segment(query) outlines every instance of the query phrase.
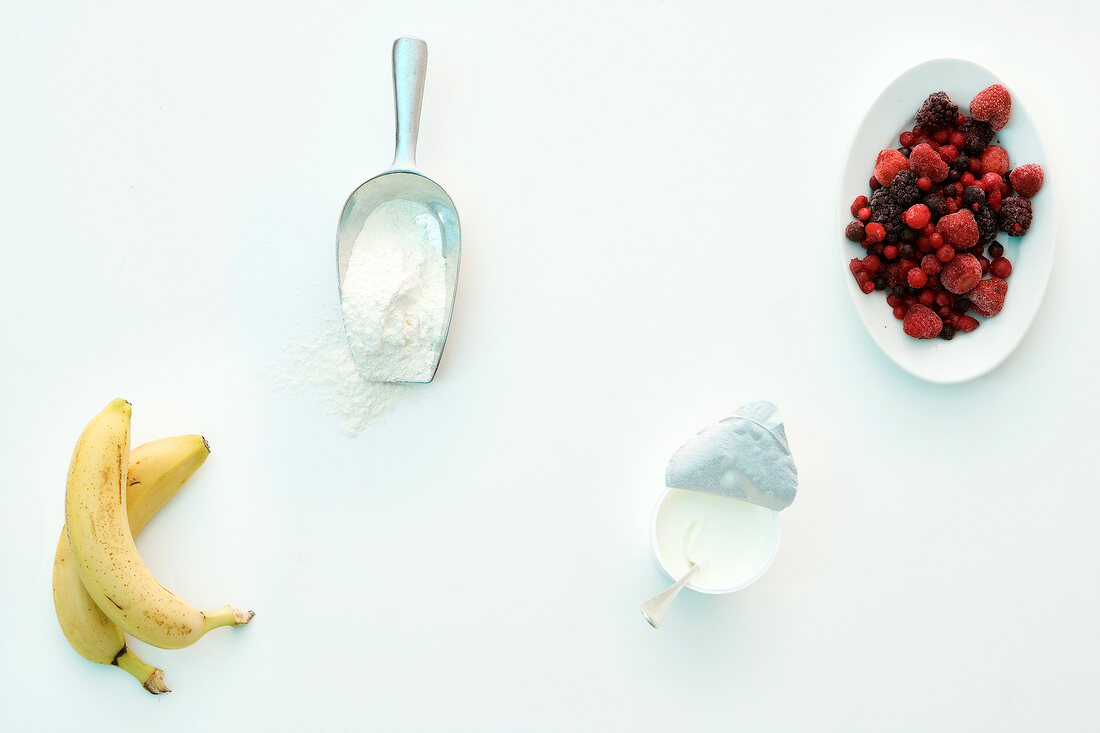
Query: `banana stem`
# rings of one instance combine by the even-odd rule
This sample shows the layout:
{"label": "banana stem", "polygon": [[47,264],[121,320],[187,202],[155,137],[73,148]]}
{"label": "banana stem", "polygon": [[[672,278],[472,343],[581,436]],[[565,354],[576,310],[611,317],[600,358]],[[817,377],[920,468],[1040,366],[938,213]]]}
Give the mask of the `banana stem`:
{"label": "banana stem", "polygon": [[255,615],[251,610],[246,612],[238,610],[228,605],[214,611],[206,611],[202,612],[204,619],[204,633],[216,628],[224,626],[235,626],[247,624]]}
{"label": "banana stem", "polygon": [[143,686],[146,690],[153,694],[158,694],[171,691],[164,683],[162,670],[154,667],[140,659],[125,646],[118,656],[114,659],[114,664],[135,677]]}

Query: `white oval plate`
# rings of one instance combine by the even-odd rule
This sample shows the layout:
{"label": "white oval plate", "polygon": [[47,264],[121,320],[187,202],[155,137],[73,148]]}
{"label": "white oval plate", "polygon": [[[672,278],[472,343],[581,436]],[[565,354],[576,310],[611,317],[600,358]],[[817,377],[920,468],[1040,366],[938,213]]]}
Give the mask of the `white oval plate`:
{"label": "white oval plate", "polygon": [[[843,275],[855,307],[871,337],[889,358],[912,374],[932,382],[955,383],[982,376],[1002,363],[1021,341],[1039,309],[1052,270],[1056,233],[1056,213],[1050,173],[1037,130],[1019,96],[992,72],[973,62],[957,59],[936,59],[908,69],[888,86],[870,108],[853,139],[841,181],[836,236],[840,243]],[[972,334],[959,333],[953,340],[918,340],[905,335],[881,291],[863,294],[847,266],[852,258],[866,255],[864,248],[845,239],[843,229],[852,219],[850,207],[856,195],[870,195],[868,183],[879,150],[899,146],[898,134],[914,125],[913,117],[920,104],[933,92],[944,90],[965,114],[973,95],[994,83],[1003,83],[1013,96],[1009,124],[993,138],[1008,150],[1011,166],[1034,162],[1042,165],[1046,174],[1041,192],[1032,199],[1034,214],[1032,226],[1024,237],[997,236],[1013,266],[1003,311],[994,318],[977,317],[981,324]]]}

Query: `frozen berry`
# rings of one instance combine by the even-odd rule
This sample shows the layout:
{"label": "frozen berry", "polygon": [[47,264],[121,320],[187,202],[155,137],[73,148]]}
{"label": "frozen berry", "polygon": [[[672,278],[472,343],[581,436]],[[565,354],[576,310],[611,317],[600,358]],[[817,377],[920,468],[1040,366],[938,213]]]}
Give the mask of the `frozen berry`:
{"label": "frozen berry", "polygon": [[941,218],[937,223],[937,231],[942,235],[944,242],[958,249],[966,249],[975,245],[979,238],[979,232],[977,224],[971,211],[964,209],[955,213],[949,214]]}
{"label": "frozen berry", "polygon": [[991,172],[984,174],[976,184],[984,191],[989,192],[995,188],[999,188],[1004,184],[1001,175]]}
{"label": "frozen berry", "polygon": [[993,259],[990,266],[990,272],[994,277],[1004,279],[1008,277],[1012,271],[1012,266],[1009,260],[1002,256]]}
{"label": "frozen berry", "polygon": [[903,330],[909,336],[920,339],[932,339],[940,334],[943,324],[942,319],[933,311],[927,307],[916,303],[910,307],[904,315]]}
{"label": "frozen berry", "polygon": [[882,185],[874,175],[872,175],[869,180],[869,186],[873,192],[874,191],[882,187]]}
{"label": "frozen berry", "polygon": [[1007,290],[1007,282],[1003,279],[996,277],[980,281],[968,295],[974,310],[981,316],[990,317],[997,315],[1003,307]]}
{"label": "frozen berry", "polygon": [[856,214],[857,218],[862,221],[865,221],[870,218],[871,214],[870,208],[865,206],[865,207],[860,208]]}
{"label": "frozen berry", "polygon": [[[923,143],[914,147],[911,155],[908,160],[908,164],[912,171],[919,177],[927,177],[933,182],[938,182],[943,180],[947,177],[949,170],[948,164],[938,155],[928,143]],[[878,169],[876,165],[876,175],[878,175]]]}
{"label": "frozen berry", "polygon": [[949,165],[955,161],[959,153],[957,148],[953,145],[942,145],[937,152],[939,156],[945,163]]}
{"label": "frozen berry", "polygon": [[853,217],[858,217],[859,210],[869,205],[869,201],[867,196],[860,195],[856,197],[851,205],[850,210]]}
{"label": "frozen berry", "polygon": [[1044,178],[1043,169],[1037,164],[1027,164],[1013,169],[1009,176],[1010,181],[1017,194],[1026,198],[1030,198],[1038,193],[1042,185]]}
{"label": "frozen berry", "polygon": [[864,225],[858,221],[852,221],[847,226],[845,230],[845,235],[847,239],[853,242],[860,242],[864,240],[865,236]]}
{"label": "frozen berry", "polygon": [[936,250],[936,257],[943,263],[950,262],[955,257],[956,253],[953,247],[945,244]]}
{"label": "frozen berry", "polygon": [[928,207],[923,204],[915,204],[906,210],[902,216],[904,222],[912,229],[923,229],[930,221],[931,217],[931,213]]}
{"label": "frozen berry", "polygon": [[959,295],[967,293],[974,288],[982,277],[981,266],[977,258],[970,254],[966,253],[957,256],[945,265],[940,275],[940,282],[947,291]]}
{"label": "frozen berry", "polygon": [[1002,176],[1008,173],[1010,168],[1009,156],[1007,152],[1003,147],[996,145],[990,145],[985,150],[980,157],[981,165],[981,170],[983,175],[991,172]]}
{"label": "frozen berry", "polygon": [[885,238],[885,230],[882,224],[875,222],[865,225],[865,235],[868,242],[873,243],[882,242]]}
{"label": "frozen berry", "polygon": [[976,185],[972,185],[965,188],[962,194],[962,202],[965,206],[975,210],[981,205],[986,203],[986,195],[983,189]]}
{"label": "frozen berry", "polygon": [[893,314],[896,319],[901,320],[905,318],[906,311],[906,307],[902,305],[898,305],[893,308]]}
{"label": "frozen berry", "polygon": [[942,194],[932,193],[925,196],[922,201],[930,210],[933,219],[936,220],[946,214],[946,198]]}
{"label": "frozen berry", "polygon": [[874,178],[883,186],[888,186],[893,182],[894,178],[900,171],[909,169],[909,160],[897,150],[891,148],[882,150],[877,157],[874,169]]}
{"label": "frozen berry", "polygon": [[1003,256],[1004,252],[1004,247],[998,242],[995,241],[988,246],[988,250],[989,256],[993,258],[997,258]]}
{"label": "frozen berry", "polygon": [[925,176],[918,177],[917,183],[918,189],[922,191],[929,191],[932,186],[932,182],[929,178]]}
{"label": "frozen berry", "polygon": [[889,260],[895,260],[898,256],[898,249],[896,245],[888,245],[884,247],[883,254],[884,257]]}
{"label": "frozen berry", "polygon": [[904,131],[899,136],[899,143],[904,147],[912,147],[915,141],[915,135],[910,131]]}
{"label": "frozen berry", "polygon": [[970,157],[979,156],[992,139],[994,134],[993,129],[988,123],[970,118],[966,118],[958,127],[958,132],[962,133],[966,141],[962,149]]}
{"label": "frozen berry", "polygon": [[874,254],[868,254],[861,262],[862,269],[873,277],[878,275],[883,271],[884,266],[880,258]]}
{"label": "frozen berry", "polygon": [[[918,303],[927,307],[933,307],[935,300],[935,295],[930,289],[922,289],[918,298]],[[927,277],[918,269],[913,269],[910,274],[914,272],[921,273],[921,277]]]}
{"label": "frozen berry", "polygon": [[907,281],[910,287],[917,288],[923,288],[927,282],[927,276],[922,269],[914,267],[907,274]]}
{"label": "frozen berry", "polygon": [[1012,236],[1021,236],[1027,232],[1032,222],[1032,210],[1031,203],[1025,198],[1013,196],[1004,199],[1001,203],[1001,207],[998,214],[1001,231],[1005,232]]}
{"label": "frozen berry", "polygon": [[948,324],[944,324],[940,332],[939,337],[945,340],[952,340],[956,333],[955,328]]}
{"label": "frozen berry", "polygon": [[994,131],[1000,130],[1007,124],[1011,110],[1011,97],[1007,89],[999,84],[994,84],[977,94],[970,103],[969,108],[972,117],[979,120],[988,122]]}
{"label": "frozen berry", "polygon": [[980,324],[976,319],[970,316],[963,315],[958,318],[956,322],[956,329],[965,333],[969,333],[977,329]]}
{"label": "frozen berry", "polygon": [[939,274],[942,268],[942,264],[936,256],[930,253],[924,256],[921,261],[920,267],[927,275],[931,276]]}

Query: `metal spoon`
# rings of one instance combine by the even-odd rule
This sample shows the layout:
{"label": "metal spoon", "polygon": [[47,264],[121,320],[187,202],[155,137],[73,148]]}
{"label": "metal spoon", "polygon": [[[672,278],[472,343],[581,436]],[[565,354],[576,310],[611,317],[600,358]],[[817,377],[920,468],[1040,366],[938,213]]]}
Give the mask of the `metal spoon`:
{"label": "metal spoon", "polygon": [[351,352],[362,377],[365,381],[429,382],[434,378],[449,330],[456,289],[460,255],[460,229],[458,215],[453,202],[442,187],[416,170],[415,153],[423,96],[427,59],[427,47],[424,41],[411,38],[399,38],[393,44],[393,68],[396,127],[395,155],[391,169],[363,183],[350,195],[342,211],[337,231],[337,253],[338,281],[343,301],[344,281],[354,244],[368,215],[381,204],[398,199],[419,203],[431,210],[438,219],[442,236],[442,254],[445,260],[445,290],[447,297],[442,337],[429,378],[412,374],[378,378],[370,373],[368,353],[352,345]]}
{"label": "metal spoon", "polygon": [[642,614],[645,619],[653,628],[657,628],[661,625],[668,610],[677,595],[696,573],[702,565],[696,562],[676,583],[642,604],[640,608]]}

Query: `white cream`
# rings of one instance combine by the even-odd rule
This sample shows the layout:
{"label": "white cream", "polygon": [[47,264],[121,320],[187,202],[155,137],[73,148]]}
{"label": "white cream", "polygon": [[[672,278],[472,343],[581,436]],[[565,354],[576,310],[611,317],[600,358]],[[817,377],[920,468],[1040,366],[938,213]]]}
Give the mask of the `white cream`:
{"label": "white cream", "polygon": [[773,510],[743,501],[719,495],[673,488],[665,497],[657,511],[655,522],[655,536],[657,549],[668,571],[678,579],[695,563],[702,565],[691,581],[692,586],[715,591],[731,590],[751,582],[767,568],[774,556],[778,544],[779,524],[778,513]]}

